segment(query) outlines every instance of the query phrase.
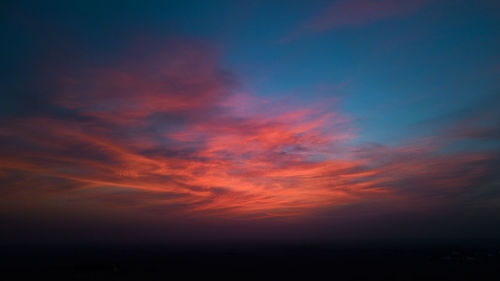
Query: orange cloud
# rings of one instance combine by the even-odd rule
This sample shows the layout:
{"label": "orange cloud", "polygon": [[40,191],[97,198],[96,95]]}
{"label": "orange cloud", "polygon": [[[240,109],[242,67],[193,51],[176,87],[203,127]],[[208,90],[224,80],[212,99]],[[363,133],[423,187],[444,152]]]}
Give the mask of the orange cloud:
{"label": "orange cloud", "polygon": [[354,147],[351,142],[356,136],[348,118],[340,112],[332,112],[327,103],[298,106],[235,93],[234,83],[217,65],[211,55],[201,48],[190,46],[181,52],[176,48],[140,62],[125,61],[119,65],[105,69],[74,69],[70,75],[63,73],[54,84],[57,91],[50,103],[65,113],[25,116],[2,121],[0,128],[0,179],[5,187],[3,200],[11,206],[33,201],[75,199],[143,210],[160,210],[197,216],[212,215],[223,217],[252,219],[302,216],[322,209],[363,202],[382,201],[394,204],[412,204],[417,206],[468,187],[488,174],[488,161],[495,157],[486,154],[442,155],[435,153],[440,147],[427,140],[397,147]]}

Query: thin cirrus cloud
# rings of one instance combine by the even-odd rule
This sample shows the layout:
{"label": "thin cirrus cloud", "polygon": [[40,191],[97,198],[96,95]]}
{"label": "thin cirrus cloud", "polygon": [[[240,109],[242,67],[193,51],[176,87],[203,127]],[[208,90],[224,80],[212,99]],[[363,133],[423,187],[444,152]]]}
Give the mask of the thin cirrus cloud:
{"label": "thin cirrus cloud", "polygon": [[117,63],[96,66],[66,65],[51,75],[52,79],[41,84],[33,83],[31,87],[51,94],[46,100],[53,112],[35,112],[9,118],[1,122],[0,177],[2,184],[2,208],[30,208],[33,202],[78,200],[84,202],[98,202],[112,208],[121,207],[163,215],[182,214],[250,219],[302,217],[320,210],[362,203],[384,202],[390,205],[418,209],[441,205],[463,199],[476,184],[486,185],[496,179],[492,170],[499,157],[490,153],[437,153],[449,140],[445,137],[435,136],[398,146],[371,145],[359,146],[353,144],[357,134],[349,116],[333,108],[328,102],[301,104],[260,98],[254,95],[238,93],[237,80],[228,72],[220,69],[216,54],[193,42],[180,42],[156,51],[133,50]]}
{"label": "thin cirrus cloud", "polygon": [[388,19],[402,17],[418,11],[433,1],[431,0],[418,0],[412,1],[390,0],[342,0],[338,1],[334,1],[323,11],[310,20],[302,24],[293,32],[278,41],[284,43],[295,40],[299,37],[309,34],[322,32],[337,28],[353,26],[360,26]]}

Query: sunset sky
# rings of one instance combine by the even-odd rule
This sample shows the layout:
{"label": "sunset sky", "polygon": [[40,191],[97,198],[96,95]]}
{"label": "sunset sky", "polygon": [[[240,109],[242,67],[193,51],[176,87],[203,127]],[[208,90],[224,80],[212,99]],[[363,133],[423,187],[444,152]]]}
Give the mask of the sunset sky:
{"label": "sunset sky", "polygon": [[0,111],[0,213],[3,241],[117,241],[208,239],[271,239],[400,238],[411,237],[438,238],[499,237],[500,228],[500,2],[492,0],[335,0],[327,1],[7,1],[0,13],[1,56]]}

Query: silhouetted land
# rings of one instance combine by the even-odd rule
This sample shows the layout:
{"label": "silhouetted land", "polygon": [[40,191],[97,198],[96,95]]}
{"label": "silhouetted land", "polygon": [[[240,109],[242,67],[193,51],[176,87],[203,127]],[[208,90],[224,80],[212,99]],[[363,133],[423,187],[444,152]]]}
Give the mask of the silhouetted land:
{"label": "silhouetted land", "polygon": [[179,243],[167,245],[79,245],[53,246],[45,245],[29,246],[11,245],[3,246],[3,256],[7,258],[2,265],[3,274],[27,275],[36,278],[44,276],[69,280],[185,280],[192,277],[201,278],[215,277],[219,279],[238,280],[242,279],[265,280],[269,279],[282,280],[290,279],[315,280],[500,280],[500,242],[491,240],[450,242],[422,240],[423,241],[347,241],[327,243],[279,243],[275,242],[241,243],[216,242],[206,243]]}

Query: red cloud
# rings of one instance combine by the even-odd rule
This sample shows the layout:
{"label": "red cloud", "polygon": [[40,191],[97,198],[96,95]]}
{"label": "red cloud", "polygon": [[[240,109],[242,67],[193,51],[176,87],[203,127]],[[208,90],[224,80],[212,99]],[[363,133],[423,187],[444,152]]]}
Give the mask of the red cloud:
{"label": "red cloud", "polygon": [[250,96],[233,94],[235,84],[218,66],[212,55],[201,47],[191,46],[187,48],[171,48],[149,59],[129,61],[104,69],[73,70],[71,76],[63,73],[54,87],[58,91],[51,103],[64,111],[66,115],[27,116],[1,122],[0,179],[6,187],[3,192],[10,205],[47,200],[84,200],[157,212],[161,211],[187,214],[247,218],[288,217],[303,215],[325,208],[337,207],[354,203],[379,201],[416,206],[462,191],[488,175],[488,164],[495,156],[482,154],[440,155],[434,152],[440,148],[427,141],[405,146],[353,149],[352,140],[356,137],[347,117],[339,112],[332,112],[326,103],[297,106]]}

